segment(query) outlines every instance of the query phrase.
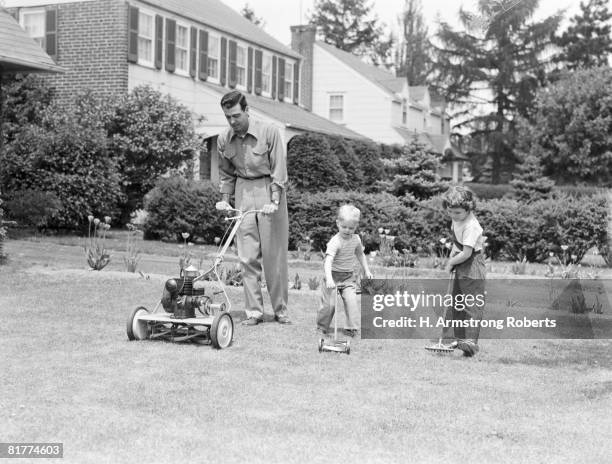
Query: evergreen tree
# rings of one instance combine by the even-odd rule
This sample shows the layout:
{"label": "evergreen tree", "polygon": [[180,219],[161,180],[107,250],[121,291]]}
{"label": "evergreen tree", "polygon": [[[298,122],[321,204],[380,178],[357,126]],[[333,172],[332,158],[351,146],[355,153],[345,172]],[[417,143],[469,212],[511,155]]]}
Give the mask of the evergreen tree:
{"label": "evergreen tree", "polygon": [[[483,145],[484,151],[491,160],[491,181],[498,184],[503,179],[503,173],[511,171],[514,164],[513,147],[516,132],[514,120],[518,116],[527,114],[532,105],[536,89],[545,82],[545,69],[548,63],[542,57],[542,51],[548,47],[562,17],[560,13],[536,22],[530,19],[538,5],[538,0],[503,0],[497,1],[479,0],[479,15],[460,9],[459,14],[463,30],[455,31],[447,23],[441,23],[437,36],[439,45],[435,49],[436,90],[444,96],[456,108],[460,108],[455,116],[460,122],[454,127],[467,129],[471,136],[487,141]],[[482,20],[476,23],[475,16]]]}
{"label": "evergreen tree", "polygon": [[426,84],[427,78],[431,71],[431,65],[430,48],[428,36],[428,30],[424,23],[421,8],[421,0],[405,0],[404,10],[400,16],[400,25],[402,32],[402,36],[401,41],[397,48],[396,65],[396,72],[397,76],[406,77],[409,85],[414,86]]}
{"label": "evergreen tree", "polygon": [[609,56],[612,52],[611,20],[612,14],[608,9],[608,0],[589,0],[588,3],[580,2],[581,13],[574,16],[569,27],[561,36],[557,37],[553,42],[563,50],[554,60],[561,63],[571,70],[581,67],[588,68],[607,65]]}
{"label": "evergreen tree", "polygon": [[244,7],[242,8],[240,12],[242,16],[257,26],[263,28],[265,27],[265,22],[262,17],[257,17],[253,9],[246,3]]}
{"label": "evergreen tree", "polygon": [[366,57],[375,65],[389,65],[390,58],[393,41],[390,36],[384,37],[383,24],[379,24],[378,18],[371,15],[372,6],[367,4],[367,0],[315,0],[314,11],[310,17],[309,22],[316,26],[322,40],[344,51]]}

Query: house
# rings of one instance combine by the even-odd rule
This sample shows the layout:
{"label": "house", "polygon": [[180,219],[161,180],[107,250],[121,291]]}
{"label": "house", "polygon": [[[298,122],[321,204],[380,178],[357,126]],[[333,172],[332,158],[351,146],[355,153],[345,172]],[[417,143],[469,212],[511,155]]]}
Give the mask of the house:
{"label": "house", "polygon": [[299,96],[300,104],[314,113],[381,143],[392,144],[403,144],[415,137],[431,145],[435,152],[442,154],[445,162],[441,175],[459,183],[461,179],[463,162],[467,160],[450,141],[450,121],[445,111],[445,101],[430,94],[426,86],[409,86],[405,78],[395,77],[392,73],[364,62],[358,57],[316,39],[316,27],[311,25],[291,26],[292,39],[291,48],[302,56]]}
{"label": "house", "polygon": [[86,89],[103,98],[125,93],[137,86],[147,84],[160,91],[169,94],[192,111],[198,132],[205,141],[196,160],[196,178],[217,180],[218,154],[216,150],[216,136],[228,126],[219,104],[222,95],[234,88],[246,93],[252,115],[278,126],[285,141],[304,131],[335,134],[350,138],[363,138],[359,133],[301,108],[299,102],[301,55],[278,41],[219,0],[4,0],[4,4],[24,28],[67,73],[49,78],[60,99],[68,99],[77,92]]}

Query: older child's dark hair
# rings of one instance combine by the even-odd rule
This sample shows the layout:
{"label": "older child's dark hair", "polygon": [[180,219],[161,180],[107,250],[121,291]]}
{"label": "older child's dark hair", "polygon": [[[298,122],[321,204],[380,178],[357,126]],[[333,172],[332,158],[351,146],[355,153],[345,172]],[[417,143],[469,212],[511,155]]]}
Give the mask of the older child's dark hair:
{"label": "older child's dark hair", "polygon": [[468,188],[464,186],[458,185],[456,186],[451,186],[444,194],[442,198],[442,204],[444,209],[453,208],[462,208],[468,211],[474,211],[476,204],[474,193]]}

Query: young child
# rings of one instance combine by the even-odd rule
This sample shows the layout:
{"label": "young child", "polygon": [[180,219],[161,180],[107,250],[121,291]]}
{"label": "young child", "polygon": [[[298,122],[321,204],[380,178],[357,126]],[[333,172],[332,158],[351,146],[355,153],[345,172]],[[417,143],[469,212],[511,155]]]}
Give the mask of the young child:
{"label": "young child", "polygon": [[343,334],[353,337],[358,333],[360,311],[357,303],[355,277],[353,271],[356,256],[368,280],[373,277],[369,269],[359,234],[355,234],[355,230],[358,225],[360,217],[360,210],[353,205],[344,205],[339,208],[336,222],[339,232],[328,242],[324,261],[325,285],[321,287],[321,304],[317,316],[317,330],[326,335],[335,312],[336,295],[335,291],[339,291],[343,299],[346,316],[346,326]]}
{"label": "young child", "polygon": [[[455,274],[453,285],[453,301],[457,302],[457,296],[467,302],[466,295],[474,295],[473,301],[484,301],[484,296],[486,272],[483,245],[484,241],[483,230],[473,212],[475,208],[475,201],[473,193],[467,188],[462,186],[451,186],[443,197],[443,207],[448,213],[452,221],[451,230],[452,238],[454,243],[450,258],[447,264],[447,271]],[[465,356],[474,356],[478,351],[479,326],[475,327],[454,327],[454,334],[456,340],[451,345],[462,350]],[[468,305],[463,303],[464,308],[460,310],[452,308],[452,319],[457,321],[482,320],[484,307],[477,304]],[[481,295],[480,299],[476,299],[476,295]]]}

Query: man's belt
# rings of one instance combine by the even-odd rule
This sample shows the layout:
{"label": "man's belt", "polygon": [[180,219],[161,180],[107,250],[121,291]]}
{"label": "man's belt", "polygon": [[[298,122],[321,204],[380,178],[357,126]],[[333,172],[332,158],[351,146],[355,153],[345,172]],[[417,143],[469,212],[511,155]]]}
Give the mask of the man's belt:
{"label": "man's belt", "polygon": [[236,177],[247,180],[256,180],[264,178],[269,178],[272,176],[268,175],[264,175],[253,177],[248,177],[237,174],[236,173]]}

